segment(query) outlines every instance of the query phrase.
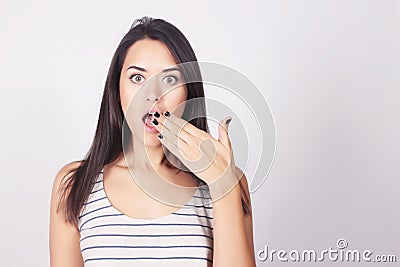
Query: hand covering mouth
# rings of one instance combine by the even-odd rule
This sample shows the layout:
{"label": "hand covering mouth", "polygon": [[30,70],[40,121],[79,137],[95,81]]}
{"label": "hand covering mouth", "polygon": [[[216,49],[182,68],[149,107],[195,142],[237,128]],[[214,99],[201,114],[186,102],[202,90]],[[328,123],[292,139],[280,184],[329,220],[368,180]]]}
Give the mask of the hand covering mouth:
{"label": "hand covering mouth", "polygon": [[162,113],[161,112],[155,109],[150,109],[152,110],[148,110],[144,115],[143,114],[142,121],[149,126],[153,126],[151,122],[153,118],[153,114],[156,112]]}

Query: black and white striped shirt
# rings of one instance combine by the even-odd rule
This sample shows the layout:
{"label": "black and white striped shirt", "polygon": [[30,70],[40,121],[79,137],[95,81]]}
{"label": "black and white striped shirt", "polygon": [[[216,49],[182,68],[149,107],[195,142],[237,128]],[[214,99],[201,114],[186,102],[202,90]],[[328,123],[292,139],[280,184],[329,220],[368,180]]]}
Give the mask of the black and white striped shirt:
{"label": "black and white striped shirt", "polygon": [[213,216],[209,190],[198,188],[194,195],[186,205],[175,212],[159,218],[151,219],[132,218],[122,213],[113,206],[105,194],[103,180],[103,172],[100,172],[89,197],[79,217],[80,242],[81,252],[86,266],[99,266],[103,267],[114,266],[138,266],[145,267],[149,266],[178,267],[182,266],[189,267],[207,267],[212,266],[213,246]]}

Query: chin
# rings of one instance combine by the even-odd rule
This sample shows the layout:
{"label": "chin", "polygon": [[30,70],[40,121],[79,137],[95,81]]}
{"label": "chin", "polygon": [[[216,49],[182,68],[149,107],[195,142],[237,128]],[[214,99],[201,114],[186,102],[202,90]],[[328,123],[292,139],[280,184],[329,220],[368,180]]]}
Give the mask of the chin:
{"label": "chin", "polygon": [[159,147],[161,144],[160,140],[158,139],[156,135],[152,136],[147,134],[145,134],[143,142],[144,145],[148,147]]}

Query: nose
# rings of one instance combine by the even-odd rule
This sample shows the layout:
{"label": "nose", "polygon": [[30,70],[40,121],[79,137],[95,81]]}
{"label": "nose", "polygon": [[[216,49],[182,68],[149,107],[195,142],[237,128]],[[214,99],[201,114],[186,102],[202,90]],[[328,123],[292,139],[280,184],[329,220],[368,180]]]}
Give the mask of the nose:
{"label": "nose", "polygon": [[149,95],[146,99],[147,101],[151,101],[155,102],[159,100],[159,98],[152,94],[153,95]]}
{"label": "nose", "polygon": [[155,102],[160,100],[159,99],[161,95],[163,90],[161,85],[158,83],[158,79],[154,78],[147,82],[146,88],[144,88],[145,96],[145,97],[147,101],[151,101]]}

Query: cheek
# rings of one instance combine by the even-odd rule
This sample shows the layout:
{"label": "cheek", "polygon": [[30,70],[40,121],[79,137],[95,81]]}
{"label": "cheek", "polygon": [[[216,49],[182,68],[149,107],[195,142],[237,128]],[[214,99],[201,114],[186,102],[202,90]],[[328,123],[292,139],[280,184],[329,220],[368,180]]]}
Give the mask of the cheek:
{"label": "cheek", "polygon": [[173,90],[172,90],[167,94],[165,96],[165,100],[167,108],[171,109],[170,110],[174,109],[179,106],[179,109],[181,112],[178,111],[178,109],[176,114],[180,114],[181,115],[180,113],[183,112],[184,108],[186,103],[185,102],[187,99],[187,92],[185,87],[181,87],[183,88],[177,88]]}
{"label": "cheek", "polygon": [[121,106],[124,113],[126,113],[127,110],[132,100],[135,95],[137,90],[124,84],[120,84],[120,94]]}
{"label": "cheek", "polygon": [[178,104],[183,102],[186,101],[187,97],[187,92],[186,87],[182,86],[180,86],[170,91],[166,96],[167,98],[168,96],[168,102],[174,103]]}

